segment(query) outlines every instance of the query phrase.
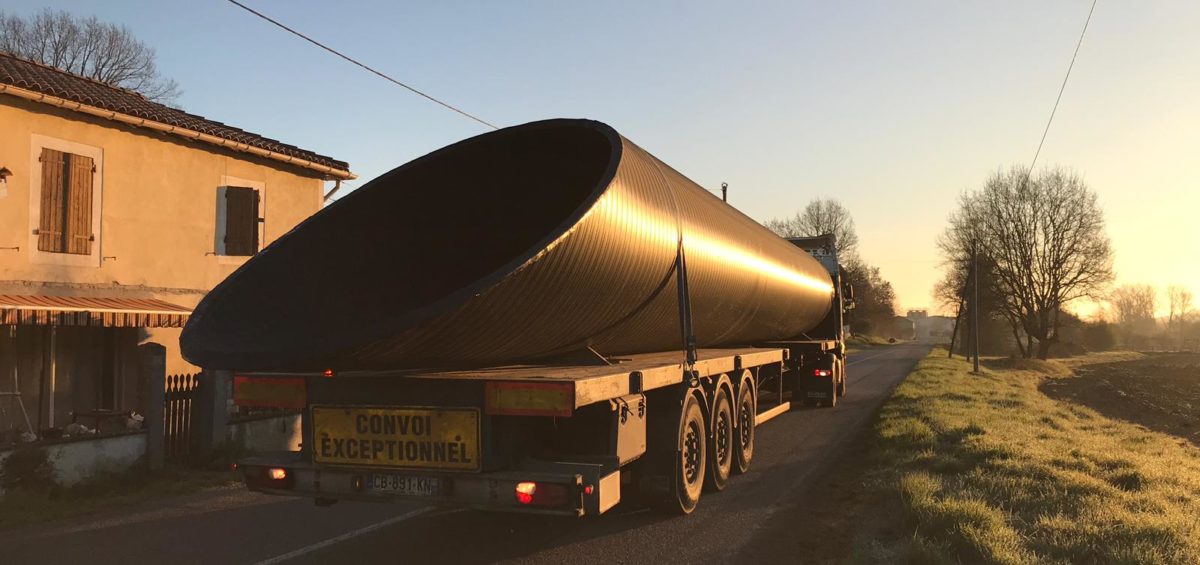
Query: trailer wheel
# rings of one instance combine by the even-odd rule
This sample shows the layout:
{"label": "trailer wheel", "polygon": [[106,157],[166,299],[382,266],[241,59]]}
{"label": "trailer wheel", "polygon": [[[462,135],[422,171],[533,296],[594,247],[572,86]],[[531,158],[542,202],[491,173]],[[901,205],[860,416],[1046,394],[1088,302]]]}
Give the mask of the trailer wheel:
{"label": "trailer wheel", "polygon": [[752,381],[746,379],[739,387],[737,397],[737,413],[736,442],[734,451],[733,472],[740,474],[747,472],[753,457],[757,407],[755,401]]}
{"label": "trailer wheel", "polygon": [[693,394],[687,393],[684,397],[677,428],[677,450],[672,472],[672,492],[659,500],[658,508],[666,512],[678,514],[689,514],[697,507],[704,485],[707,459],[707,434],[704,417],[698,400]]}
{"label": "trailer wheel", "polygon": [[836,369],[836,362],[834,365],[834,374],[830,375],[827,386],[825,387],[827,398],[823,401],[824,406],[831,408],[837,406],[839,383],[839,378]]}
{"label": "trailer wheel", "polygon": [[713,491],[721,491],[726,487],[732,470],[735,449],[737,442],[731,402],[728,390],[725,386],[721,386],[716,389],[711,416],[711,432],[708,452],[709,456],[706,486]]}

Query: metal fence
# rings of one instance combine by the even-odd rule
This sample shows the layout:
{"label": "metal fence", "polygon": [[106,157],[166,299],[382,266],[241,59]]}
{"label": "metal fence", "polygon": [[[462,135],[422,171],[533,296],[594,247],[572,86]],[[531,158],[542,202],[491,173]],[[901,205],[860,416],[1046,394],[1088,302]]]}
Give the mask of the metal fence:
{"label": "metal fence", "polygon": [[1146,345],[1136,349],[1143,352],[1166,353],[1195,353],[1200,352],[1200,339],[1182,339],[1184,340],[1166,341],[1151,341]]}
{"label": "metal fence", "polygon": [[198,384],[198,374],[180,374],[166,376],[164,418],[164,445],[166,459],[176,461],[185,460],[190,453],[192,418],[192,407]]}

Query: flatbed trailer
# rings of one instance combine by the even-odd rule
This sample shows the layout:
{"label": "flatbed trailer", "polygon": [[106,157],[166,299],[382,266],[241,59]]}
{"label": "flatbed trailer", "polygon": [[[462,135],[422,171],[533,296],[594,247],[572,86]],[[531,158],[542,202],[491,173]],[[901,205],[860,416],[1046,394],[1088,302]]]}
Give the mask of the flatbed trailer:
{"label": "flatbed trailer", "polygon": [[747,471],[753,459],[755,428],[792,407],[795,401],[833,403],[844,390],[844,361],[838,340],[797,340],[747,347],[697,350],[690,367],[681,351],[631,355],[618,358],[450,371],[356,372],[312,374],[235,374],[235,399],[303,395],[303,438],[300,452],[265,454],[238,462],[248,488],[270,494],[310,497],[323,506],[341,499],[371,501],[418,500],[432,503],[494,510],[577,516],[601,514],[632,494],[664,510],[688,513],[696,506],[702,490],[723,490],[731,475]]}
{"label": "flatbed trailer", "polygon": [[[179,338],[187,361],[221,375],[210,390],[220,390],[230,375],[239,404],[300,408],[303,416],[301,451],[247,459],[240,464],[248,487],[262,492],[310,497],[324,505],[340,499],[379,500],[413,499],[490,509],[568,515],[598,515],[633,495],[671,512],[692,512],[704,490],[718,491],[752,464],[756,426],[798,404],[834,405],[845,390],[845,316],[854,303],[832,234],[783,240],[607,126],[590,120],[547,120],[487,133],[447,147],[388,172],[302,223],[241,266],[200,301]],[[320,371],[324,373],[245,373],[238,370]]]}

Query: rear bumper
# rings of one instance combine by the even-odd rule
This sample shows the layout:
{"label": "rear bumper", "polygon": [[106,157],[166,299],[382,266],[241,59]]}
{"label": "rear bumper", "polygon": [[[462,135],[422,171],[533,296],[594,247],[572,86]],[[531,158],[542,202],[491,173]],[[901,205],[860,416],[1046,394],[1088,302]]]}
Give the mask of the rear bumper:
{"label": "rear bumper", "polygon": [[[569,516],[599,514],[611,508],[620,498],[620,472],[615,472],[605,476],[587,472],[555,471],[509,471],[489,473],[446,473],[387,469],[317,466],[302,460],[300,452],[243,459],[237,465],[249,490],[268,494],[323,499],[381,502],[409,501],[442,506],[524,513]],[[408,495],[385,491],[374,491],[369,488],[369,475],[382,473],[433,479],[439,484],[438,495]],[[522,481],[565,486],[568,493],[567,500],[560,505],[539,507],[519,504],[515,495],[516,485]],[[265,480],[264,470],[281,467],[287,471],[287,481]]]}

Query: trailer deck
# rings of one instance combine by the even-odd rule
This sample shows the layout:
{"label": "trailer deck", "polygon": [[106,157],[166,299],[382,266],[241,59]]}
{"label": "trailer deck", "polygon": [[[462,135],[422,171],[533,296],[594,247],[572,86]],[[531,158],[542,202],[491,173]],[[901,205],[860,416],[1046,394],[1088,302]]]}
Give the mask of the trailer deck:
{"label": "trailer deck", "polygon": [[[401,377],[440,380],[490,382],[564,383],[571,384],[575,408],[634,394],[646,392],[679,383],[684,369],[683,352],[669,351],[625,356],[609,360],[611,364],[602,364],[598,358],[596,364],[533,364],[450,371],[416,371],[396,372],[358,371],[339,373],[339,377]],[[700,379],[739,370],[783,361],[789,356],[785,349],[773,348],[744,347],[737,348],[699,349],[694,369]]]}
{"label": "trailer deck", "polygon": [[[326,379],[309,373],[302,452],[247,458],[240,463],[249,488],[272,494],[313,497],[321,505],[337,499],[380,501],[415,498],[434,503],[499,510],[568,515],[601,514],[621,500],[623,474],[630,489],[633,485],[627,466],[646,458],[643,469],[658,469],[658,459],[673,457],[675,450],[647,451],[654,441],[650,428],[651,391],[678,387],[693,405],[704,395],[705,406],[720,393],[728,432],[751,426],[734,441],[752,441],[753,427],[786,411],[790,404],[782,400],[782,372],[790,351],[785,348],[741,347],[698,350],[693,373],[687,374],[683,352],[673,351],[631,355],[616,359],[551,364],[521,365],[465,370],[336,372]],[[534,449],[525,442],[552,432],[570,439],[546,450]],[[774,388],[770,402],[756,402],[757,394],[737,396],[734,392],[754,391],[769,382]],[[558,494],[543,501],[514,496],[522,488]],[[668,413],[673,403],[669,394],[658,412]],[[732,466],[734,447],[725,453],[726,468]],[[396,398],[396,405],[380,402],[381,398]],[[259,372],[242,378],[274,376]],[[566,417],[551,425],[549,417]]]}

